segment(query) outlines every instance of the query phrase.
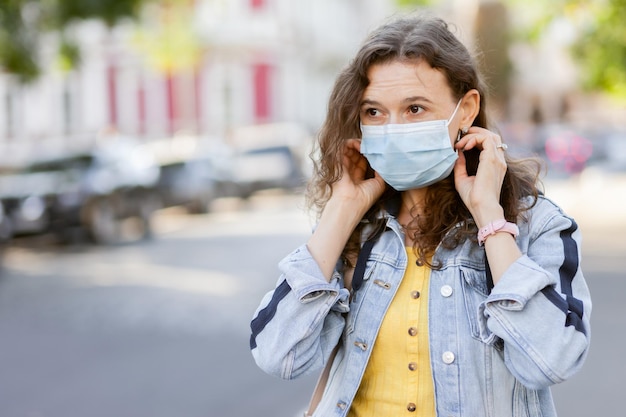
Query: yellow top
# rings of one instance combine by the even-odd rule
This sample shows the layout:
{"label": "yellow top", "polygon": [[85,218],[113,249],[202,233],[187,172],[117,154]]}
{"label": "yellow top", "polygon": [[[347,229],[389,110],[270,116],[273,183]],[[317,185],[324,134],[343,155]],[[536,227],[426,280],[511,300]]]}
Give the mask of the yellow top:
{"label": "yellow top", "polygon": [[421,417],[432,417],[436,415],[435,409],[434,390],[430,361],[428,331],[428,286],[431,270],[426,266],[416,266],[417,258],[412,248],[406,248],[408,257],[408,265],[403,279],[383,321],[362,380],[351,408],[348,417],[396,417],[400,416]]}

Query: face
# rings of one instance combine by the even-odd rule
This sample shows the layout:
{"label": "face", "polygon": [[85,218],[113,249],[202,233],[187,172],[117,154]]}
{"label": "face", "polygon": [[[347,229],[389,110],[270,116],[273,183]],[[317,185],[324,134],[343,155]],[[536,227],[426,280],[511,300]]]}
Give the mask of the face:
{"label": "face", "polygon": [[[431,67],[424,60],[410,62],[396,61],[373,65],[368,72],[368,78],[370,82],[364,92],[360,109],[360,120],[363,125],[401,124],[435,120],[449,119],[453,113],[458,101],[453,95],[451,90],[443,73]],[[463,112],[461,107],[450,124],[451,139],[457,135],[453,132],[458,132]]]}

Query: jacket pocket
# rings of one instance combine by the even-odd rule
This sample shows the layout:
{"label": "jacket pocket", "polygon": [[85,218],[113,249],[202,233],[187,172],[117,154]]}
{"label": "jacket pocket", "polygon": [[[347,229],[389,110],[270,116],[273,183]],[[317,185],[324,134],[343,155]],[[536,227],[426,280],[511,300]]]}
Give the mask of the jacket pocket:
{"label": "jacket pocket", "polygon": [[469,267],[461,267],[461,283],[463,291],[464,301],[467,316],[472,337],[481,340],[480,336],[479,317],[479,305],[487,298],[489,290],[486,280],[486,273],[484,269],[477,269]]}

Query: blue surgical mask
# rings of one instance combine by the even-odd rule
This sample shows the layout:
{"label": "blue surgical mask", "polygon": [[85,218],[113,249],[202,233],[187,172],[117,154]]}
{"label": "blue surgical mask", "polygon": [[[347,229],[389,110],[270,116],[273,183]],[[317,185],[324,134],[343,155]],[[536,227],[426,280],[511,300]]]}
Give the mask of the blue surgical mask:
{"label": "blue surgical mask", "polygon": [[402,124],[370,125],[361,125],[362,138],[361,145],[361,152],[366,158],[371,166],[390,186],[399,191],[425,187],[435,183],[447,177],[452,171],[456,160],[458,156],[451,144],[448,128],[460,105],[460,100],[453,113],[448,120],[440,120]]}

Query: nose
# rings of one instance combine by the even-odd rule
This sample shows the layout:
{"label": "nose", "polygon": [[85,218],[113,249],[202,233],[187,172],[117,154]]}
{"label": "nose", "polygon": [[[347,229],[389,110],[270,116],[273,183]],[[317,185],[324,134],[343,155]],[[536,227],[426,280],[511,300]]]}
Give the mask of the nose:
{"label": "nose", "polygon": [[388,121],[386,121],[390,124],[399,124],[406,123],[406,122],[403,117],[400,114],[392,113],[389,116]]}

